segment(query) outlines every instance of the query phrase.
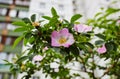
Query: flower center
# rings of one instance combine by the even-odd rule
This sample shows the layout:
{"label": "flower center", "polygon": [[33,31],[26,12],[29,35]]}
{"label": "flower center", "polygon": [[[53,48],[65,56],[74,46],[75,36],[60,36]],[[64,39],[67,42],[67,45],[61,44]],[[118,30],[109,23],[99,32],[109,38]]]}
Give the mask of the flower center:
{"label": "flower center", "polygon": [[67,39],[63,37],[58,40],[58,41],[60,44],[64,44],[67,40]]}
{"label": "flower center", "polygon": [[33,22],[32,25],[36,27],[40,25],[40,23],[38,22]]}

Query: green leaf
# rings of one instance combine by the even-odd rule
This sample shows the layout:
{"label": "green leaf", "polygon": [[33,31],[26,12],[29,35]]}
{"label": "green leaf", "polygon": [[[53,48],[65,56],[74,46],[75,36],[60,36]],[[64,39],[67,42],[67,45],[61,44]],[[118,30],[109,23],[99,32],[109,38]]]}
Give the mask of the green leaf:
{"label": "green leaf", "polygon": [[[55,17],[51,18],[51,19],[49,23],[51,26],[57,25],[56,24],[58,21],[56,17]],[[53,26],[53,28],[54,28],[54,27]]]}
{"label": "green leaf", "polygon": [[42,18],[49,20],[51,20],[51,17],[47,16],[42,16]]}
{"label": "green leaf", "polygon": [[26,23],[30,23],[31,25],[31,20],[30,22],[29,18],[23,18],[22,20]]}
{"label": "green leaf", "polygon": [[24,45],[25,46],[26,46],[28,42],[29,39],[24,38],[24,43],[23,41]]}
{"label": "green leaf", "polygon": [[23,32],[27,30],[27,28],[23,27],[19,27],[21,28],[17,28],[13,31],[18,32]]}
{"label": "green leaf", "polygon": [[12,24],[18,26],[26,26],[25,22],[23,21],[15,21],[17,22],[13,22]]}
{"label": "green leaf", "polygon": [[32,36],[32,33],[31,32],[27,32],[26,34],[25,32],[25,37],[23,41],[24,45],[26,46],[26,45],[29,41]]}
{"label": "green leaf", "polygon": [[21,37],[18,37],[15,41],[13,45],[13,47],[14,49],[21,40],[22,40],[23,36],[19,36]]}
{"label": "green leaf", "polygon": [[31,21],[34,22],[35,22],[36,18],[36,15],[34,13],[31,17]]}
{"label": "green leaf", "polygon": [[25,38],[28,39],[32,36],[32,32],[28,32],[25,34]]}
{"label": "green leaf", "polygon": [[88,42],[84,43],[92,49],[94,48],[94,44],[93,46],[92,44]]}
{"label": "green leaf", "polygon": [[106,43],[105,45],[107,49],[107,51],[112,51],[114,49],[114,45],[111,43]]}
{"label": "green leaf", "polygon": [[72,23],[73,23],[81,17],[83,16],[79,14],[74,14],[76,15],[73,15],[70,21]]}
{"label": "green leaf", "polygon": [[116,44],[112,41],[105,44],[105,45],[107,49],[107,51],[113,51],[111,50],[117,51],[118,46],[116,45],[118,44]]}
{"label": "green leaf", "polygon": [[58,16],[56,11],[52,6],[51,12],[53,16]]}
{"label": "green leaf", "polygon": [[94,35],[102,39],[105,39],[105,36],[102,34],[96,34]]}
{"label": "green leaf", "polygon": [[23,42],[26,47],[27,42],[28,43],[29,42],[31,44],[33,44],[35,39],[32,35],[31,37],[32,34],[31,33],[27,33],[25,36],[25,37]]}
{"label": "green leaf", "polygon": [[97,40],[96,42],[95,40],[95,45],[101,45],[105,42],[102,40]]}
{"label": "green leaf", "polygon": [[32,37],[29,39],[29,43],[32,44],[34,43],[35,39],[36,38]]}
{"label": "green leaf", "polygon": [[79,56],[79,49],[75,46],[77,45],[73,45],[69,47],[69,49],[72,53],[74,56]]}
{"label": "green leaf", "polygon": [[96,17],[102,14],[102,12],[98,12],[95,16]]}
{"label": "green leaf", "polygon": [[15,62],[17,63],[21,63],[30,57],[28,56],[24,56],[20,58]]}

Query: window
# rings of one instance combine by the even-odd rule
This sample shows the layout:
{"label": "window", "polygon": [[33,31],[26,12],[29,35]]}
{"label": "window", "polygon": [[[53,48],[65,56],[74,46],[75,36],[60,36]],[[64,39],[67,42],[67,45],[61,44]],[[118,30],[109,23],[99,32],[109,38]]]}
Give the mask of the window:
{"label": "window", "polygon": [[61,4],[59,5],[58,6],[60,10],[64,10],[64,5]]}
{"label": "window", "polygon": [[5,23],[0,23],[0,29],[2,29],[6,28],[7,24]]}
{"label": "window", "polygon": [[6,42],[5,46],[6,45],[10,45],[11,42],[11,38],[9,37],[7,37]]}
{"label": "window", "polygon": [[28,17],[28,12],[26,11],[20,11],[18,17],[21,18]]}
{"label": "window", "polygon": [[16,27],[9,23],[8,25],[7,23],[7,29],[10,30],[14,30]]}
{"label": "window", "polygon": [[12,17],[16,17],[16,12],[18,11],[14,10],[11,10],[10,13],[11,18]]}
{"label": "window", "polygon": [[40,3],[40,8],[45,8],[46,4],[43,2]]}
{"label": "window", "polygon": [[0,0],[0,3],[3,3],[12,4],[12,0]]}
{"label": "window", "polygon": [[7,11],[5,8],[0,8],[0,15],[5,15]]}

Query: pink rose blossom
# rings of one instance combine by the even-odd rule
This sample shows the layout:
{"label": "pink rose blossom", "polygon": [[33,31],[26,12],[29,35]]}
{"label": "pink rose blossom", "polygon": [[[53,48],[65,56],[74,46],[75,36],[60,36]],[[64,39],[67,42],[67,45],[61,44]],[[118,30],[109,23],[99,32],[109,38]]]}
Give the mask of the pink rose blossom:
{"label": "pink rose blossom", "polygon": [[67,28],[64,28],[58,32],[57,31],[53,31],[51,37],[51,45],[54,46],[58,47],[61,46],[68,47],[74,43],[75,41],[73,35],[70,33],[69,32]]}
{"label": "pink rose blossom", "polygon": [[102,54],[106,52],[107,51],[105,45],[103,45],[103,46],[97,49],[97,52],[100,54]]}
{"label": "pink rose blossom", "polygon": [[85,25],[81,24],[78,24],[74,26],[74,30],[80,33],[87,33],[88,31],[92,31],[92,27],[90,26]]}
{"label": "pink rose blossom", "polygon": [[41,61],[43,58],[43,56],[39,55],[37,55],[33,57],[33,61]]}
{"label": "pink rose blossom", "polygon": [[49,49],[47,48],[49,47],[46,47],[48,46],[44,47],[42,51],[44,52]]}
{"label": "pink rose blossom", "polygon": [[120,23],[120,20],[117,20],[118,23]]}

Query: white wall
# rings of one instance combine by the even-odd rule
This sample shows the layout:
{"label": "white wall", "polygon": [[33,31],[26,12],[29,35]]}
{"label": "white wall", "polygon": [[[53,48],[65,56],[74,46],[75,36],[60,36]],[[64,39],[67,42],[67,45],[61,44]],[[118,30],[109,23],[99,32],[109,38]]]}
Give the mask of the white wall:
{"label": "white wall", "polygon": [[[49,0],[35,0],[37,1],[31,0],[31,2],[29,12],[30,15],[35,14],[37,14],[39,20],[39,18],[41,13],[45,15],[51,15],[50,9],[53,7],[55,7],[55,8],[57,11],[59,15],[65,16],[66,19],[70,19],[70,17],[68,17],[73,15],[73,10],[72,12],[73,8],[72,10],[73,6],[72,5],[72,0],[51,0],[53,1]],[[63,5],[63,9],[61,10],[59,6],[59,5]],[[40,5],[40,3],[45,3],[45,6]]]}

